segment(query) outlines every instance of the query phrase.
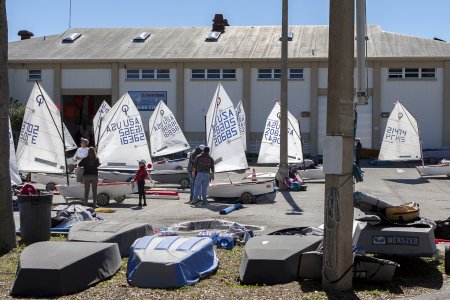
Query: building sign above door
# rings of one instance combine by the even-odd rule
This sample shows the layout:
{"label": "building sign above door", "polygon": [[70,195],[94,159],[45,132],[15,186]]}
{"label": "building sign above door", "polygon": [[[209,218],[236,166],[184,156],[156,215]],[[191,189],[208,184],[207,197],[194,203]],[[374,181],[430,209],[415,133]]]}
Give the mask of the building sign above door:
{"label": "building sign above door", "polygon": [[166,105],[167,103],[167,91],[128,91],[129,94],[136,106],[139,111],[154,111],[160,100],[163,100]]}

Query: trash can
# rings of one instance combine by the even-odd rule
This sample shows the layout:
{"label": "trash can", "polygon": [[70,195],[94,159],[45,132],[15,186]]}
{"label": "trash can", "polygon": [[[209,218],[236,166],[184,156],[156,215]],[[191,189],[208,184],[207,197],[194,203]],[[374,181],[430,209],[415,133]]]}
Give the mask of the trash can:
{"label": "trash can", "polygon": [[51,209],[53,197],[52,193],[41,192],[37,195],[18,195],[18,201],[20,220],[20,228],[21,242],[30,243],[41,241],[46,241],[50,239],[51,223]]}

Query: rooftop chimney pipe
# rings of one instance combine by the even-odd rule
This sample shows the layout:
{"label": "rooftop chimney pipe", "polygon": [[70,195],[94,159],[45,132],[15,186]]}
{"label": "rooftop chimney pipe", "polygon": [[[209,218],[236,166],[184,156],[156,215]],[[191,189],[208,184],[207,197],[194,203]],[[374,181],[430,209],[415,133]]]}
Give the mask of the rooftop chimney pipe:
{"label": "rooftop chimney pipe", "polygon": [[20,30],[18,33],[19,36],[21,36],[21,40],[24,40],[29,39],[35,35],[31,32],[26,30]]}
{"label": "rooftop chimney pipe", "polygon": [[223,18],[223,14],[215,14],[215,16],[213,20],[212,20],[213,22],[212,31],[215,31],[223,33],[225,32],[225,26],[229,26],[228,20]]}

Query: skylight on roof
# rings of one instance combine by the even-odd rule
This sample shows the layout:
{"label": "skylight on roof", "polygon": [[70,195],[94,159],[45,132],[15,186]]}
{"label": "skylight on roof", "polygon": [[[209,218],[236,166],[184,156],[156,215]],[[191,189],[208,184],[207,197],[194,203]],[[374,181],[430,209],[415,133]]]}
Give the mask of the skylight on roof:
{"label": "skylight on roof", "polygon": [[210,31],[212,32],[209,32],[205,39],[205,41],[211,42],[214,41],[218,41],[219,38],[221,34],[221,32],[214,31]]}
{"label": "skylight on roof", "polygon": [[73,33],[65,37],[64,38],[62,41],[64,43],[72,43],[82,35],[79,33]]}
{"label": "skylight on roof", "polygon": [[[293,39],[293,37],[294,33],[290,31],[288,33],[288,41],[292,41]],[[280,36],[279,41],[282,41],[282,36]]]}
{"label": "skylight on roof", "polygon": [[144,42],[150,35],[150,33],[148,32],[141,32],[133,38],[133,42]]}

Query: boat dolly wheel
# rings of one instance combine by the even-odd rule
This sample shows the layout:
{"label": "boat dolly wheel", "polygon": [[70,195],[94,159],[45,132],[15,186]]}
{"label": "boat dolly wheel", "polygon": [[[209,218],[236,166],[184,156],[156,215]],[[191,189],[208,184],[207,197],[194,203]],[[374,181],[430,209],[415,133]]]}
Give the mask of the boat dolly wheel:
{"label": "boat dolly wheel", "polygon": [[249,204],[254,203],[255,197],[254,195],[249,192],[244,192],[240,197],[240,202],[242,202],[244,204]]}
{"label": "boat dolly wheel", "polygon": [[448,276],[450,273],[450,246],[446,246],[445,249],[444,257],[445,267],[445,272]]}
{"label": "boat dolly wheel", "polygon": [[46,191],[52,192],[51,191],[55,190],[56,186],[55,184],[56,183],[50,182],[48,183],[47,183],[45,187]]}
{"label": "boat dolly wheel", "polygon": [[190,183],[189,180],[190,179],[184,178],[180,180],[180,185],[182,189],[186,189],[189,188]]}
{"label": "boat dolly wheel", "polygon": [[114,199],[117,203],[121,203],[125,200],[125,196],[119,196],[121,197],[117,197]]}
{"label": "boat dolly wheel", "polygon": [[97,200],[96,198],[97,205],[102,206],[107,206],[109,204],[110,196],[105,193],[101,193],[97,195]]}

